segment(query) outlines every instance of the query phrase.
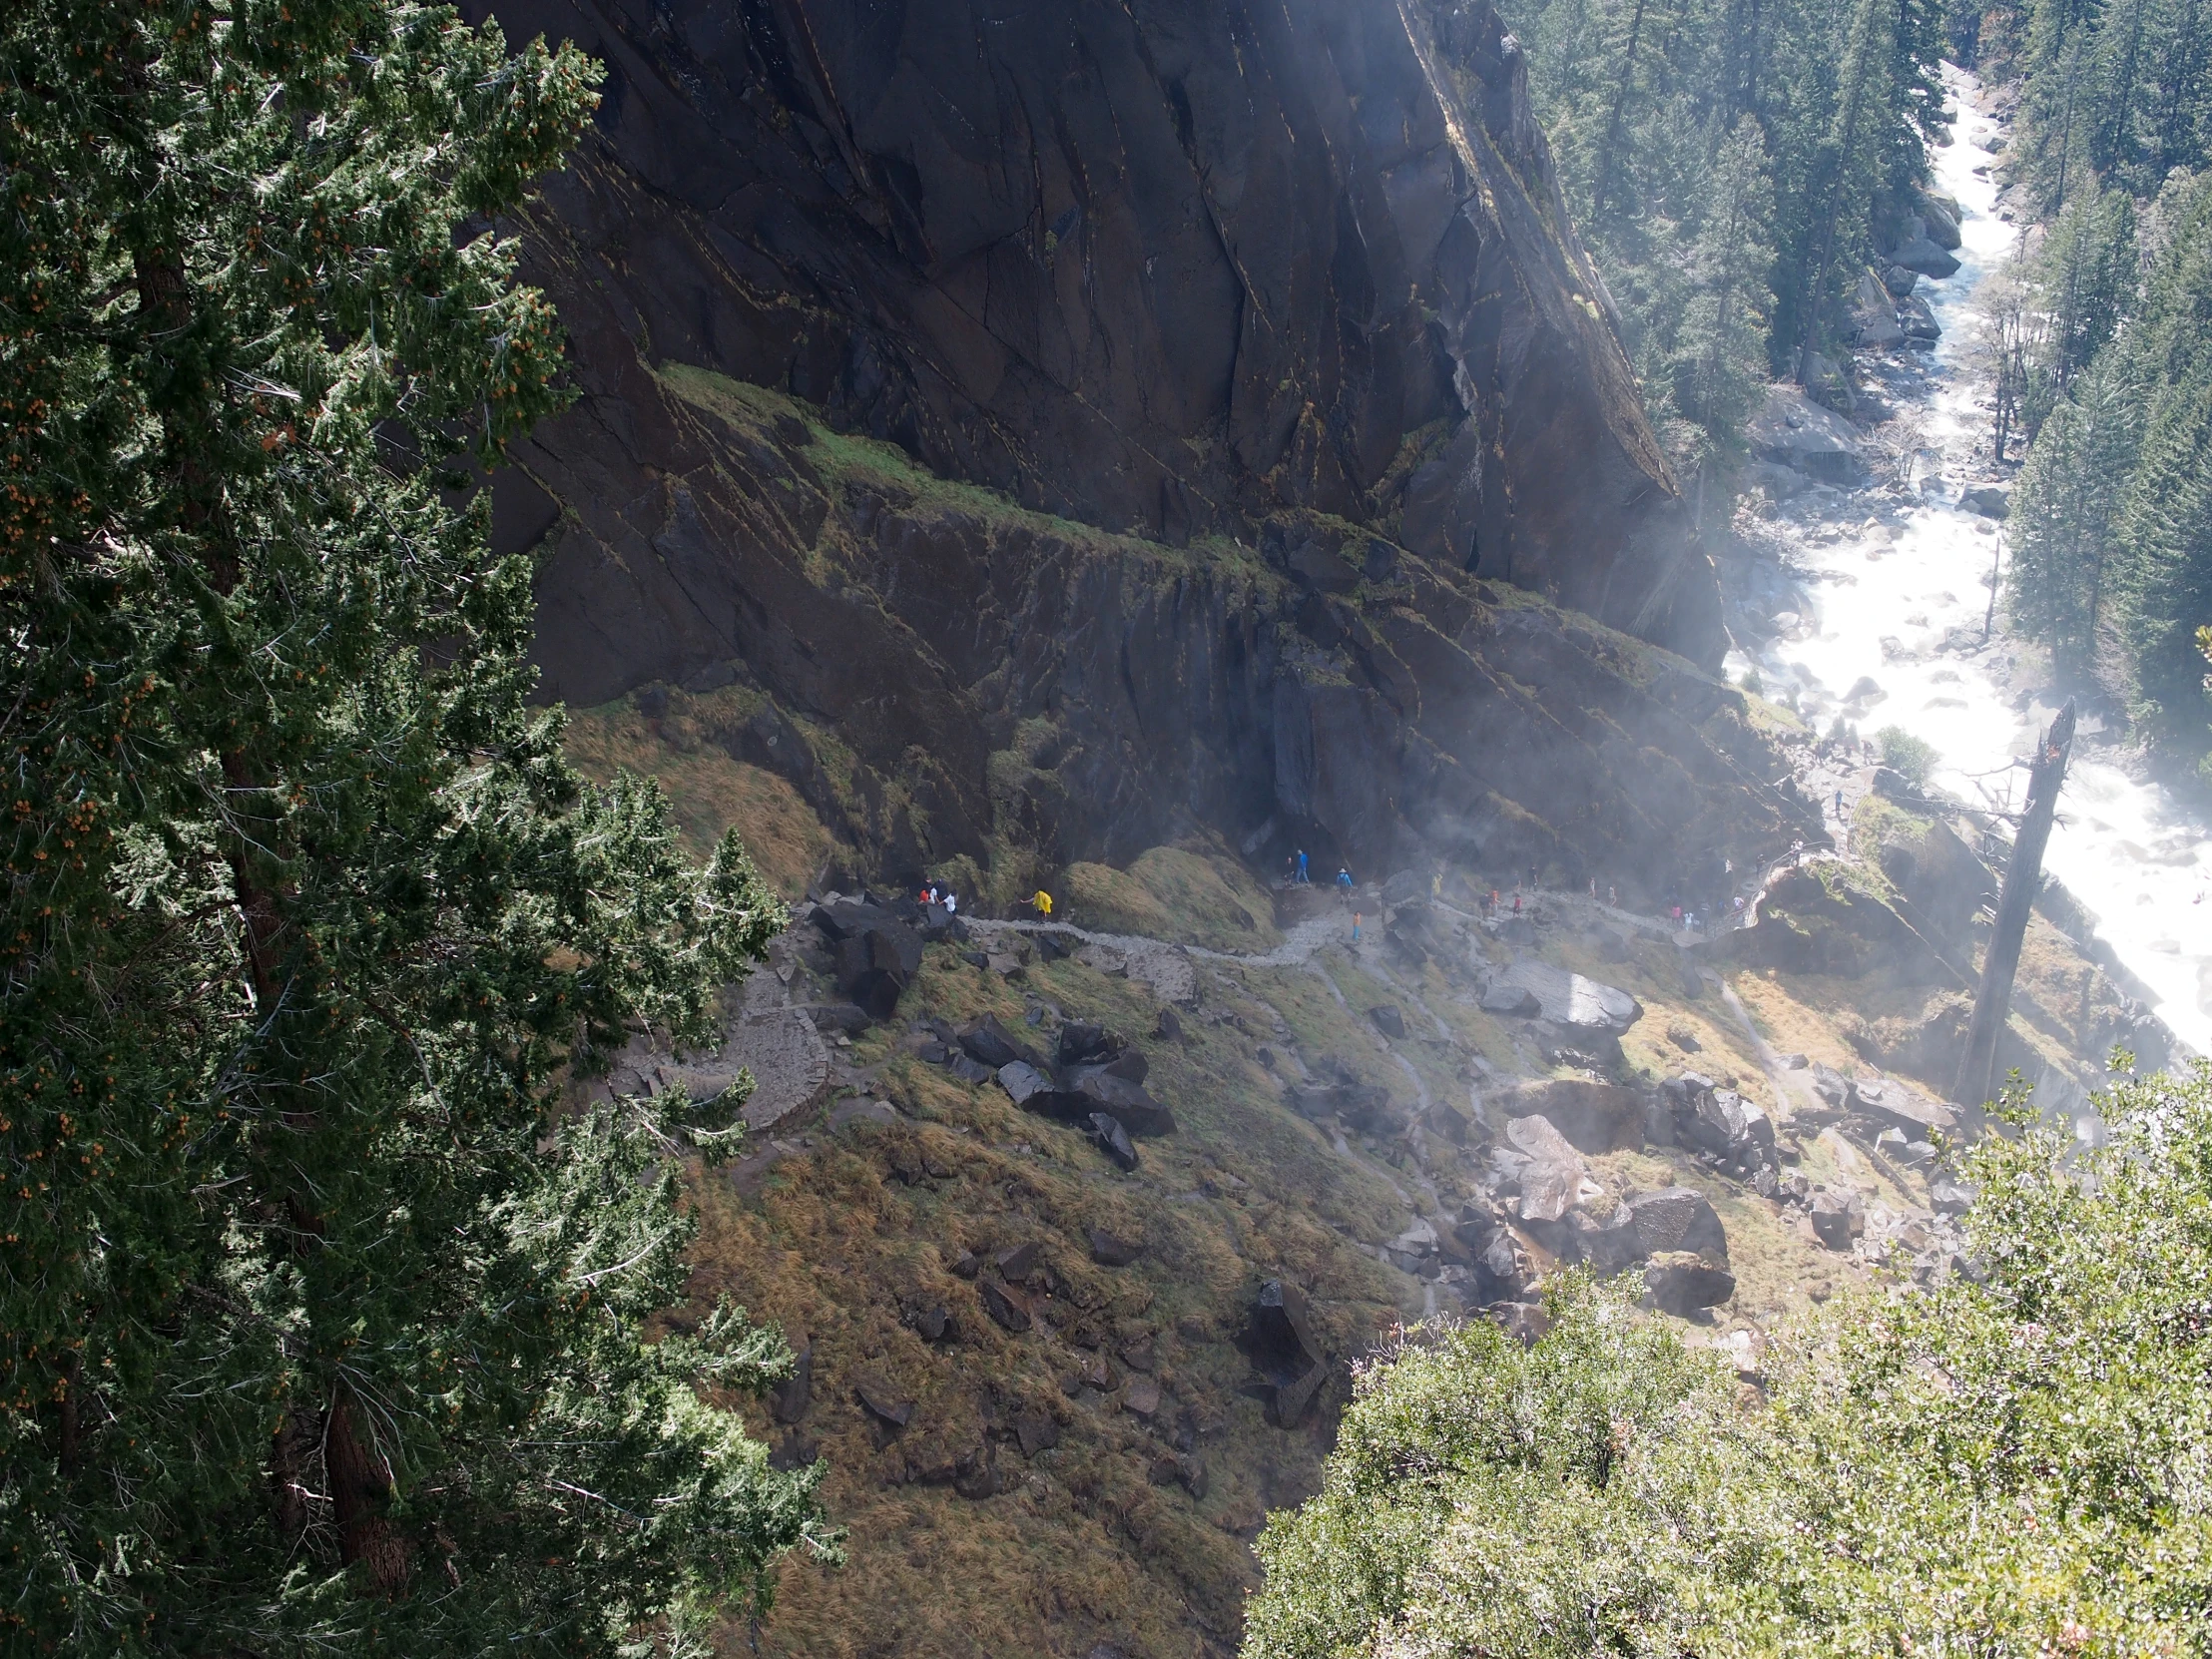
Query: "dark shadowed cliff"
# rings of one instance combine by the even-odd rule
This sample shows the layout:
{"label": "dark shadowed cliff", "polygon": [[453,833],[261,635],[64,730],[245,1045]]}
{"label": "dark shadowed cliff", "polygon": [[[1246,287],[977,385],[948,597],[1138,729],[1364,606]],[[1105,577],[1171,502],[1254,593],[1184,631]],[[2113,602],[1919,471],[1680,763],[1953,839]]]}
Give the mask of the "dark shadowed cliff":
{"label": "dark shadowed cliff", "polygon": [[914,868],[955,857],[1124,858],[1199,824],[1245,839],[1274,827],[1373,862],[1423,855],[1654,872],[1717,838],[1773,839],[1793,816],[1731,693],[1704,676],[1723,650],[1715,582],[1644,419],[1596,277],[1564,219],[1517,49],[1487,7],[1416,0],[1295,0],[1271,5],[895,3],[501,0],[509,34],[572,36],[609,65],[600,125],[529,226],[529,264],[570,327],[582,402],[525,446],[499,508],[510,542],[548,535],[539,647],[550,694],[590,705],[650,684],[750,684],[770,700],[741,758],[782,771],[865,861]]}

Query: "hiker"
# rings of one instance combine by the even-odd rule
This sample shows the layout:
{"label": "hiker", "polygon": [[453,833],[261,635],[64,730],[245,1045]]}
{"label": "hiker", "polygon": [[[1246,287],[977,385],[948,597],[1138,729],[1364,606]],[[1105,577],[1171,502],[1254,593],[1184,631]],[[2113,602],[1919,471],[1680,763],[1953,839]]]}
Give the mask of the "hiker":
{"label": "hiker", "polygon": [[1839,819],[1843,817],[1845,809],[1845,798],[1843,789],[1839,787],[1835,793],[1835,812]]}
{"label": "hiker", "polygon": [[1335,882],[1345,904],[1349,906],[1352,899],[1354,884],[1348,867],[1341,867]]}
{"label": "hiker", "polygon": [[949,888],[943,890],[942,903],[948,915],[956,915],[957,907],[957,901],[956,892]]}
{"label": "hiker", "polygon": [[1052,916],[1053,902],[1051,896],[1048,892],[1040,888],[1033,894],[1032,905],[1040,919],[1048,919]]}
{"label": "hiker", "polygon": [[1588,883],[1590,899],[1594,902],[1598,898],[1597,884],[1593,876]]}
{"label": "hiker", "polygon": [[1682,924],[1683,910],[1681,904],[1677,903],[1670,907],[1670,918],[1676,928],[1680,928]]}
{"label": "hiker", "polygon": [[1517,915],[1521,913],[1522,905],[1522,896],[1517,890],[1512,903],[1512,910],[1513,914]]}
{"label": "hiker", "polygon": [[1308,854],[1301,848],[1296,854],[1297,866],[1297,872],[1296,879],[1298,884],[1310,884]]}
{"label": "hiker", "polygon": [[1286,854],[1285,885],[1295,884],[1297,879],[1297,860],[1295,854]]}
{"label": "hiker", "polygon": [[1609,884],[1607,890],[1607,901],[1610,906],[1617,908],[1619,902],[1617,884]]}
{"label": "hiker", "polygon": [[1539,885],[1538,876],[1538,866],[1530,864],[1528,874],[1528,886],[1531,891],[1537,890]]}
{"label": "hiker", "polygon": [[1361,913],[1356,911],[1353,918],[1353,923],[1351,939],[1354,944],[1359,943],[1363,917]]}
{"label": "hiker", "polygon": [[1500,893],[1498,888],[1494,886],[1489,891],[1487,901],[1488,911],[1494,914],[1500,905]]}

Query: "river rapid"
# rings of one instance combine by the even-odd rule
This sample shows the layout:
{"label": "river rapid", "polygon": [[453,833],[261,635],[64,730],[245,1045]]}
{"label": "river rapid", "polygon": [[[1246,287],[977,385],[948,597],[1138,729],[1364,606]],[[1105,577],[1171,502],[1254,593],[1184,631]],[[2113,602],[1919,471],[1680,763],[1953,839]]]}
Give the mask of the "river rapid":
{"label": "river rapid", "polygon": [[[2001,527],[1960,507],[1961,490],[1988,477],[1989,416],[1974,367],[1977,288],[2017,248],[2016,229],[1996,218],[1991,142],[2000,128],[1979,109],[1973,76],[1945,66],[1954,141],[1936,153],[1936,187],[1962,205],[1960,269],[1952,277],[1918,284],[1943,331],[1938,343],[1887,375],[1885,395],[1898,417],[1877,433],[1878,482],[1861,491],[1809,490],[1746,531],[1778,552],[1790,579],[1776,633],[1729,658],[1732,675],[1756,664],[1770,698],[1795,690],[1801,711],[1824,732],[1839,711],[1867,734],[1894,723],[1932,743],[1939,753],[1934,784],[1969,804],[2019,807],[2026,773],[2012,766],[2054,716],[2060,698],[2020,677],[2038,657],[2005,638],[2000,604],[1994,636],[1984,641],[1993,561],[2000,557]],[[2212,1054],[2212,838],[2166,790],[2130,771],[2090,717],[2076,746],[2045,863],[2094,917],[2098,935],[2154,996],[2153,1010],[2190,1049]],[[1866,774],[1810,779],[1836,823],[1834,790],[1845,788],[1845,814],[1868,781]]]}

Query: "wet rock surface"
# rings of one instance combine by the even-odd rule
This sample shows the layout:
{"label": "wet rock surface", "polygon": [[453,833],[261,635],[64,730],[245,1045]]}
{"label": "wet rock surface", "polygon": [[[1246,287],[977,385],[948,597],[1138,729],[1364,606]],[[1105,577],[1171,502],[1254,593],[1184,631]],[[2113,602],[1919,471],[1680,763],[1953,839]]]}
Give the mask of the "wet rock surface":
{"label": "wet rock surface", "polygon": [[1746,438],[1754,454],[1760,459],[1829,484],[1848,487],[1860,481],[1866,470],[1859,448],[1859,434],[1846,419],[1812,400],[1800,388],[1779,385],[1770,387],[1765,402],[1746,428]]}
{"label": "wet rock surface", "polygon": [[[907,869],[1021,844],[1053,861],[1134,856],[1191,816],[1239,835],[1276,814],[1389,870],[1474,851],[1660,865],[1711,797],[1727,796],[1745,836],[1774,831],[1803,810],[1785,797],[1741,803],[1757,744],[1734,694],[1708,677],[1723,648],[1714,578],[1647,427],[1598,282],[1564,223],[1517,51],[1484,5],[1425,5],[1341,17],[1303,0],[1249,41],[1175,7],[1084,4],[971,33],[822,0],[727,15],[683,0],[647,13],[615,0],[504,0],[509,34],[570,34],[611,66],[599,127],[527,228],[528,264],[569,326],[580,402],[518,448],[495,514],[503,546],[545,538],[538,644],[546,694],[589,706],[635,691],[662,730],[780,776],[863,865]],[[881,1018],[904,966],[870,933],[845,966]],[[687,695],[743,691],[743,715],[693,732]],[[1531,595],[1688,658],[1650,661]]]}
{"label": "wet rock surface", "polygon": [[[1404,514],[1406,547],[1559,591],[1568,603],[1701,654],[1718,646],[1714,597],[1610,327],[1602,289],[1566,223],[1526,90],[1524,58],[1486,5],[1428,5],[1356,14],[1300,0],[1254,35],[1168,5],[1075,4],[974,31],[834,0],[748,13],[742,26],[702,3],[642,11],[614,0],[499,0],[509,36],[568,35],[609,64],[608,91],[592,141],[547,197],[531,261],[561,305],[620,311],[643,324],[654,355],[790,389],[849,428],[897,439],[937,472],[988,484],[1061,515],[1171,541],[1244,529],[1286,504],[1365,522],[1387,503]],[[1299,542],[1289,550],[1301,578],[1325,593],[1386,566],[1362,549]],[[631,351],[578,327],[588,401],[634,393]],[[586,411],[541,445],[573,467],[615,459],[606,415]],[[1440,421],[1419,466],[1390,471],[1410,438]]]}

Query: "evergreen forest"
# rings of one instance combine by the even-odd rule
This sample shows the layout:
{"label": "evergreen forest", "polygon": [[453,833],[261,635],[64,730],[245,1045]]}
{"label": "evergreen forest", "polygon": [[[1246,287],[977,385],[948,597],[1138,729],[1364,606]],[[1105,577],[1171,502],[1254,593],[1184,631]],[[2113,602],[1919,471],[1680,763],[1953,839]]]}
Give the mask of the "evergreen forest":
{"label": "evergreen forest", "polygon": [[1849,338],[1849,288],[1908,214],[1927,213],[1928,146],[1943,141],[1938,65],[1946,58],[1975,69],[2015,113],[2003,184],[2022,237],[2013,267],[1993,288],[1988,329],[1995,460],[2021,462],[2006,601],[2019,631],[2048,648],[2061,678],[2125,707],[2157,749],[2193,767],[2212,741],[2212,711],[2193,634],[2212,613],[2212,526],[2205,485],[2211,414],[2212,201],[2202,183],[2212,137],[2212,20],[2195,0],[1960,5],[1772,0],[1519,0],[1507,10],[1530,53],[1532,83],[1574,218],[1613,295],[1654,426],[1699,502],[1742,455],[1743,426],[1771,377],[1831,389]]}
{"label": "evergreen forest", "polygon": [[1716,506],[1742,451],[1744,424],[1775,377],[1839,391],[1850,294],[1877,241],[1926,208],[1927,148],[1944,133],[1939,63],[1954,51],[1940,6],[1922,0],[1515,0],[1505,13],[1529,52],[1531,83],[1574,221],[1612,293],[1655,430],[1702,503],[1710,490]]}

